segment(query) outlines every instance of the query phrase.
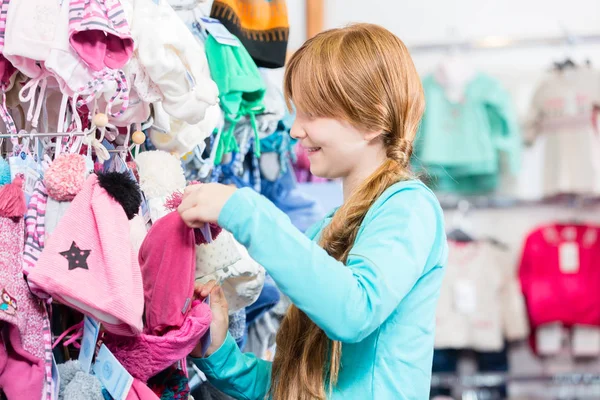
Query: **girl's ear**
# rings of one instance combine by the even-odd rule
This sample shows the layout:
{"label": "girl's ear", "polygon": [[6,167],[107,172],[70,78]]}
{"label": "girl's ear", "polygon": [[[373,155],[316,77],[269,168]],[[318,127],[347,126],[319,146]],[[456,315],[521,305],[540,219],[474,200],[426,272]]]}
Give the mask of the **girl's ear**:
{"label": "girl's ear", "polygon": [[380,137],[383,133],[383,131],[379,130],[381,131],[372,131],[366,132],[364,133],[364,137],[366,141],[371,141]]}

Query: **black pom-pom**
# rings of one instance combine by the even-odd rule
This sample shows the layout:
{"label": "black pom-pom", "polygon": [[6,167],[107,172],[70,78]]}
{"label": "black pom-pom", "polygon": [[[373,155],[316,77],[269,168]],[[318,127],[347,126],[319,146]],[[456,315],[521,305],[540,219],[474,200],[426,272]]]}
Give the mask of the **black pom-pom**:
{"label": "black pom-pom", "polygon": [[129,220],[133,219],[138,212],[142,199],[139,187],[137,183],[128,173],[110,172],[106,173],[98,173],[98,182],[101,187],[108,192],[108,194],[121,204]]}

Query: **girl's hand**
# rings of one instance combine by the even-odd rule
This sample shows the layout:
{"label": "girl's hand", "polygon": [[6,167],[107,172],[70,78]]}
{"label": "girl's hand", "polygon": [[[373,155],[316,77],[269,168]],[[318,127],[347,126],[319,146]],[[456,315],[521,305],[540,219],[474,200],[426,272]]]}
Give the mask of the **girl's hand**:
{"label": "girl's hand", "polygon": [[194,296],[196,299],[203,300],[210,295],[210,307],[212,314],[212,321],[210,327],[211,343],[204,355],[202,352],[202,347],[200,342],[190,354],[193,358],[200,358],[209,356],[219,349],[224,342],[226,338],[229,326],[228,307],[223,291],[216,281],[212,280],[205,284],[196,283],[194,291]]}
{"label": "girl's hand", "polygon": [[231,186],[214,183],[205,184],[191,185],[185,189],[182,201],[178,208],[178,211],[183,220],[189,227],[196,228],[200,227],[205,223],[216,223],[223,207],[237,189]]}

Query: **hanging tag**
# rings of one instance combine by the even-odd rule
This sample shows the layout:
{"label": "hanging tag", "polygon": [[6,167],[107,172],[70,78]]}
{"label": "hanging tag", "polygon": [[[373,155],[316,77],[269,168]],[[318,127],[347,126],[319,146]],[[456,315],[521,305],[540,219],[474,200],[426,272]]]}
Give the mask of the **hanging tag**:
{"label": "hanging tag", "polygon": [[198,228],[201,232],[207,244],[208,243],[212,243],[213,240],[210,228],[210,225],[207,223],[205,223]]}
{"label": "hanging tag", "polygon": [[39,165],[31,155],[21,151],[18,155],[9,157],[9,162],[11,174],[11,182],[18,175],[22,176],[24,180],[24,189],[27,205],[34,190],[36,182],[41,179],[41,175]]}
{"label": "hanging tag", "polygon": [[559,266],[562,273],[569,274],[573,274],[578,272],[580,267],[579,248],[577,242],[566,242],[559,245]]}
{"label": "hanging tag", "polygon": [[58,370],[55,358],[53,353],[52,358],[52,363],[51,372],[52,376],[51,397],[52,400],[59,400],[60,378],[59,370]]}
{"label": "hanging tag", "polygon": [[112,397],[115,400],[125,400],[129,392],[133,382],[133,378],[117,359],[114,356],[107,347],[103,344],[100,349],[93,368],[94,373]]}
{"label": "hanging tag", "polygon": [[540,355],[555,355],[561,352],[563,340],[563,328],[561,323],[554,323],[541,326],[536,330],[536,344],[537,350]]}
{"label": "hanging tag", "polygon": [[572,351],[574,356],[581,357],[595,357],[600,355],[600,328],[592,326],[587,326],[577,325],[572,328]]}
{"label": "hanging tag", "polygon": [[214,38],[217,42],[222,44],[236,47],[240,47],[240,43],[236,36],[233,35],[219,20],[208,17],[200,17],[200,21],[202,25]]}
{"label": "hanging tag", "polygon": [[142,193],[142,201],[140,206],[141,212],[142,218],[143,216],[144,221],[147,225],[151,223],[151,215],[149,206],[146,198],[143,192]]}
{"label": "hanging tag", "polygon": [[[212,343],[210,328],[209,328],[204,335],[200,340],[202,355],[202,357],[206,357],[206,353],[208,349],[208,348]],[[203,302],[209,305],[210,305],[210,296],[209,294]]]}
{"label": "hanging tag", "polygon": [[84,372],[89,373],[91,367],[97,340],[100,329],[100,323],[88,316],[85,316],[84,321],[84,330],[81,347],[78,359],[80,363],[81,368]]}
{"label": "hanging tag", "polygon": [[476,287],[472,281],[462,279],[464,280],[458,280],[454,285],[454,302],[456,310],[460,313],[465,314],[471,314],[475,312],[477,308],[477,298]]}

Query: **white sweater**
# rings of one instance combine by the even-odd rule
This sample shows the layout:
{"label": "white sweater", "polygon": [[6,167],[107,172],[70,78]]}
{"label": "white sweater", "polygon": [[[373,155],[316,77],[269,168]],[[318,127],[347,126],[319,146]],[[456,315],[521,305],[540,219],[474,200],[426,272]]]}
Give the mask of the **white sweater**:
{"label": "white sweater", "polygon": [[498,351],[503,348],[505,339],[510,341],[524,339],[529,333],[525,304],[516,275],[515,266],[511,261],[509,254],[496,246],[485,242],[458,243],[449,241],[449,257],[446,274],[441,290],[437,313],[435,347],[441,349],[472,349],[480,351]]}

